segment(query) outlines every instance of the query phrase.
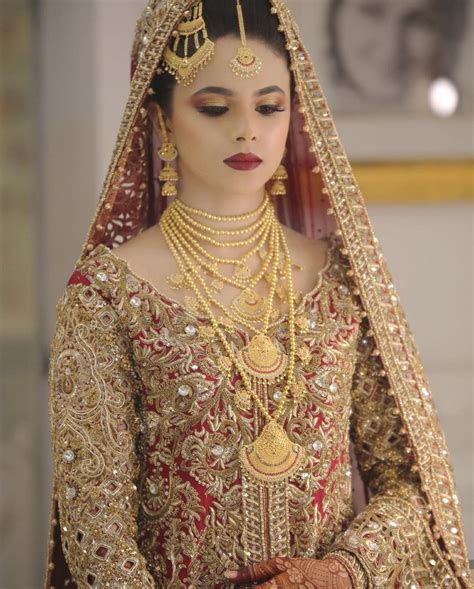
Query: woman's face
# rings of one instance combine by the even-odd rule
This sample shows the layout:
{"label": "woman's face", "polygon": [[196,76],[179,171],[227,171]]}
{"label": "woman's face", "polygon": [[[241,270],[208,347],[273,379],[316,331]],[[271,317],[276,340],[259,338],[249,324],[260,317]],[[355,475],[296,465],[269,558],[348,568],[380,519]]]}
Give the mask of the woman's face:
{"label": "woman's face", "polygon": [[[178,163],[181,187],[188,189],[196,186],[214,192],[239,194],[243,195],[260,191],[276,170],[283,156],[290,122],[290,73],[284,58],[278,55],[265,43],[251,39],[247,42],[262,60],[262,67],[259,73],[249,78],[242,78],[232,72],[229,63],[240,45],[240,40],[233,36],[218,38],[215,44],[215,53],[211,60],[199,73],[191,85],[176,84],[172,101],[172,116],[167,121],[171,141],[176,145],[179,155]],[[262,160],[259,165],[243,164],[246,169],[236,169],[237,164],[229,160],[233,155],[251,153]]]}

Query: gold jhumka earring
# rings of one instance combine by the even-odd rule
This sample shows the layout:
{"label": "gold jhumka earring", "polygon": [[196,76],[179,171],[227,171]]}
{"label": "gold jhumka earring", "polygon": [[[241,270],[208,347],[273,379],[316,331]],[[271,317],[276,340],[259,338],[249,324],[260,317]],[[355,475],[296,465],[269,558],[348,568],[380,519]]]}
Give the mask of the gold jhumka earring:
{"label": "gold jhumka earring", "polygon": [[269,193],[273,196],[286,196],[286,189],[284,183],[283,185],[283,180],[286,180],[288,177],[288,173],[284,165],[280,164],[275,172],[272,177],[273,183]]}
{"label": "gold jhumka earring", "polygon": [[286,196],[286,188],[284,182],[288,177],[287,171],[284,165],[281,163],[271,178],[273,183],[270,189],[270,194],[274,196]]}
{"label": "gold jhumka earring", "polygon": [[163,140],[158,152],[160,159],[165,162],[165,165],[160,172],[159,176],[159,180],[163,182],[161,193],[163,197],[175,197],[177,194],[176,183],[179,179],[177,171],[170,165],[171,161],[175,160],[178,154],[176,147],[169,140],[163,115],[161,110],[158,106],[157,110],[161,133]]}

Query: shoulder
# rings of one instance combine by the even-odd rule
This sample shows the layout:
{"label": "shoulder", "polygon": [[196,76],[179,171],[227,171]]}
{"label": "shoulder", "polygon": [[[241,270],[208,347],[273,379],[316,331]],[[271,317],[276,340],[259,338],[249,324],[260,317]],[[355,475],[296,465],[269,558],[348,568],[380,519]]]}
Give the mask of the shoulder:
{"label": "shoulder", "polygon": [[113,254],[126,262],[133,267],[138,267],[148,261],[152,256],[156,258],[156,254],[161,255],[166,249],[166,244],[157,224],[140,233],[123,244],[113,249]]}
{"label": "shoulder", "polygon": [[305,265],[309,264],[316,268],[324,265],[327,258],[328,251],[331,245],[329,238],[310,238],[282,224],[283,232],[287,241],[288,246],[293,259],[299,263]]}
{"label": "shoulder", "polygon": [[166,242],[160,227],[158,223],[139,234],[120,246],[117,247],[112,251],[115,256],[122,259],[128,265],[128,270],[158,287],[163,283],[165,276],[173,271],[175,262],[172,254]]}

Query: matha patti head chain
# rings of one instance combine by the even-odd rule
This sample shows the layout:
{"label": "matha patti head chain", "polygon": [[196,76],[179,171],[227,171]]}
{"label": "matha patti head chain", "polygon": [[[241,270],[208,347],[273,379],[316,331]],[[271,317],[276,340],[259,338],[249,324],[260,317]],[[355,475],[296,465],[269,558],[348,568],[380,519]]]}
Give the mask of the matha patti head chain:
{"label": "matha patti head chain", "polygon": [[[203,1],[199,0],[192,8],[185,13],[185,20],[180,23],[173,33],[174,41],[164,49],[162,69],[173,75],[178,83],[188,85],[195,79],[199,71],[210,61],[215,51],[215,44],[209,39],[205,21],[203,17]],[[232,71],[240,77],[247,78],[254,76],[261,70],[262,60],[247,44],[243,11],[240,0],[236,0],[237,15],[241,45],[237,50],[229,65]],[[168,163],[177,157],[176,149],[167,139],[162,115],[159,111],[160,125],[164,139],[164,143],[159,151],[159,157],[167,163],[160,174],[160,178],[164,183],[162,190],[162,196],[176,196],[175,184],[178,180],[177,173]],[[271,178],[272,182],[270,190],[271,196],[284,196],[286,192],[283,181],[288,178],[287,171],[282,163]],[[167,157],[171,147],[173,154],[172,158]],[[193,48],[189,47],[191,36],[193,41]]]}

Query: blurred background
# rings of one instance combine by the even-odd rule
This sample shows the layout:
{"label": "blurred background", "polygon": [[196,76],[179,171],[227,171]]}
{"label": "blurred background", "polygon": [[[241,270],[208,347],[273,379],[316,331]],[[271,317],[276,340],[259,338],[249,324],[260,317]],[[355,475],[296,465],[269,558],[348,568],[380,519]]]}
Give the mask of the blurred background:
{"label": "blurred background", "polygon": [[[474,183],[473,70],[474,0],[289,0],[332,110],[335,122],[365,196],[372,221],[417,341],[452,456],[470,557],[474,559],[473,402],[473,205]],[[95,210],[128,93],[129,55],[135,22],[145,0],[0,0],[0,380],[1,385],[0,522],[0,589],[40,589],[44,583],[52,471],[47,400],[47,369],[56,303],[73,268]]]}

